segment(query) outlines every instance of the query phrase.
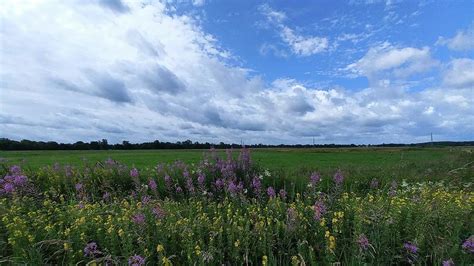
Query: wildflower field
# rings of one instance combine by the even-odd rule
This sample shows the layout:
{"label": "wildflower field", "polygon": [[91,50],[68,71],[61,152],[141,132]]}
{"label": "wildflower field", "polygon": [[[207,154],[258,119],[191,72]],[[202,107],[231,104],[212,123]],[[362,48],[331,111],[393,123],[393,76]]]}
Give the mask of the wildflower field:
{"label": "wildflower field", "polygon": [[206,152],[199,161],[158,163],[154,166],[134,166],[111,159],[68,164],[63,162],[39,167],[30,167],[26,164],[20,165],[15,161],[3,161],[0,168],[0,264],[40,264],[167,265],[329,265],[336,262],[345,265],[474,265],[474,193],[472,185],[474,156],[470,150],[460,152],[450,160],[438,160],[427,169],[419,169],[414,162],[398,165],[377,165],[365,172],[331,165],[320,170],[306,167],[294,168],[290,174],[251,159],[251,150],[243,149],[236,152],[219,153],[213,150]]}

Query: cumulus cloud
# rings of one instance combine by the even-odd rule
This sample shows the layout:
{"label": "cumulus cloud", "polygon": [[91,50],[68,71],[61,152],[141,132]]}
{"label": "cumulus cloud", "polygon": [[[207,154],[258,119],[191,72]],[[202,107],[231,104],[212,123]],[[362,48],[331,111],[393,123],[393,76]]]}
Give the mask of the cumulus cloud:
{"label": "cumulus cloud", "polygon": [[389,42],[384,42],[383,44],[370,48],[366,54],[358,61],[347,66],[346,69],[356,76],[366,76],[372,81],[378,81],[383,80],[389,77],[402,78],[406,78],[418,73],[423,73],[438,65],[438,61],[432,58],[428,47],[417,48],[409,47],[399,48],[392,46]]}
{"label": "cumulus cloud", "polygon": [[292,29],[284,24],[284,22],[286,19],[286,15],[284,12],[278,11],[273,10],[269,5],[265,4],[259,7],[261,12],[265,17],[267,21],[276,27],[281,39],[288,45],[293,53],[300,56],[310,56],[327,50],[328,46],[328,40],[326,37],[310,36],[305,36],[297,33]]}
{"label": "cumulus cloud", "polygon": [[446,71],[445,71],[443,80],[444,84],[451,87],[460,88],[470,88],[470,89],[474,88],[474,60],[469,58],[462,58],[458,59],[454,59],[449,63]]}
{"label": "cumulus cloud", "polygon": [[439,37],[439,38],[436,44],[441,45],[446,45],[449,49],[457,51],[467,51],[474,50],[474,23],[472,23],[467,29],[458,31],[454,37],[450,38]]}
{"label": "cumulus cloud", "polygon": [[[21,3],[13,0],[4,2],[0,14],[3,25],[0,29],[1,48],[0,87],[0,131],[2,137],[65,141],[88,140],[107,138],[110,142],[162,140],[173,141],[189,138],[198,141],[221,142],[237,142],[242,138],[247,143],[304,143],[306,138],[311,142],[313,135],[320,143],[367,143],[423,141],[430,131],[440,136],[462,138],[472,135],[474,123],[465,124],[473,119],[472,75],[457,70],[472,66],[472,59],[455,60],[446,68],[443,83],[417,92],[398,90],[396,97],[388,97],[388,92],[374,85],[354,92],[338,87],[314,87],[289,78],[280,78],[269,84],[253,71],[229,62],[233,55],[219,45],[217,38],[205,32],[198,19],[186,14],[178,15],[171,4],[158,2],[119,1],[127,10],[118,12],[102,1],[92,1],[86,5],[65,1],[34,1]],[[356,75],[380,77],[380,80],[394,76],[404,77],[425,71],[435,65],[428,48],[396,47],[387,44],[368,51],[366,55],[346,68]],[[303,55],[319,51],[323,45],[316,38],[307,44],[289,27],[288,42],[294,39],[295,53]],[[283,23],[287,17],[283,13],[274,11],[271,22]],[[388,80],[385,85],[389,90],[393,83]]]}

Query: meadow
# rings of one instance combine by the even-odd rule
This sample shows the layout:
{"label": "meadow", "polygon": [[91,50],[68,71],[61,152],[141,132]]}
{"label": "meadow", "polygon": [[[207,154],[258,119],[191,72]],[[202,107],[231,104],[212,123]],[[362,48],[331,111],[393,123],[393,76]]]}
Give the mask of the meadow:
{"label": "meadow", "polygon": [[0,264],[27,264],[180,265],[329,265],[335,263],[346,265],[469,265],[474,263],[474,194],[471,183],[474,176],[474,157],[472,148],[356,148],[352,149],[247,149],[231,151],[175,150],[111,151],[41,151],[1,152],[2,163],[0,173]]}

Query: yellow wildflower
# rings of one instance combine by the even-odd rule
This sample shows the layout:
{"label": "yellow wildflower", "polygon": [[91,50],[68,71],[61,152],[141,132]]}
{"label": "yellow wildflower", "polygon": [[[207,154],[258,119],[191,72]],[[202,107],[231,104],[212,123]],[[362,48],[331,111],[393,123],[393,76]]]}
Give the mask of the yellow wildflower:
{"label": "yellow wildflower", "polygon": [[172,264],[170,260],[171,259],[166,258],[168,257],[163,257],[162,260],[163,265],[166,266],[171,266]]}
{"label": "yellow wildflower", "polygon": [[159,246],[158,244],[156,249],[158,253],[160,253],[164,251],[164,249],[163,245],[159,244]]}
{"label": "yellow wildflower", "polygon": [[325,226],[325,222],[326,222],[325,218],[322,218],[320,222],[320,226],[323,227]]}
{"label": "yellow wildflower", "polygon": [[299,265],[299,260],[297,256],[292,256],[291,260],[291,264],[294,265]]}
{"label": "yellow wildflower", "polygon": [[195,252],[197,256],[200,256],[201,254],[201,250],[199,245],[196,245],[195,248]]}
{"label": "yellow wildflower", "polygon": [[335,238],[334,236],[330,236],[329,239],[329,248],[332,252],[334,250],[336,245]]}

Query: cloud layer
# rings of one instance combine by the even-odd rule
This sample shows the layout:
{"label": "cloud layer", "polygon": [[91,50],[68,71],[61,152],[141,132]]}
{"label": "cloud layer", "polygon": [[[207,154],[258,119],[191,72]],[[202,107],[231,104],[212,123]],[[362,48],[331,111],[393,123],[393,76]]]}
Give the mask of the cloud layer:
{"label": "cloud layer", "polygon": [[[0,12],[3,25],[0,29],[1,48],[0,89],[0,130],[2,137],[65,141],[88,140],[108,138],[111,143],[124,140],[145,141],[156,139],[171,141],[187,139],[214,142],[240,142],[240,138],[249,143],[311,143],[313,135],[319,143],[365,143],[425,141],[431,132],[443,139],[472,139],[474,130],[473,91],[473,60],[468,58],[455,58],[444,64],[433,58],[429,47],[401,47],[385,42],[371,48],[364,56],[349,64],[343,71],[349,76],[366,77],[370,82],[368,87],[350,91],[342,87],[316,87],[285,77],[269,82],[256,72],[231,63],[233,54],[220,46],[216,37],[205,32],[198,18],[188,14],[178,14],[170,3],[109,0],[90,1],[86,4],[64,1],[33,1],[29,2],[7,1]],[[287,15],[263,5],[259,10],[264,13],[271,24],[277,26],[279,36],[296,56],[309,56],[326,51],[331,44],[329,38],[316,36],[303,36],[284,24]],[[413,76],[429,76],[432,70],[439,71],[439,81],[430,86],[415,90],[409,89]],[[194,1],[195,5],[202,6],[205,1]]]}

